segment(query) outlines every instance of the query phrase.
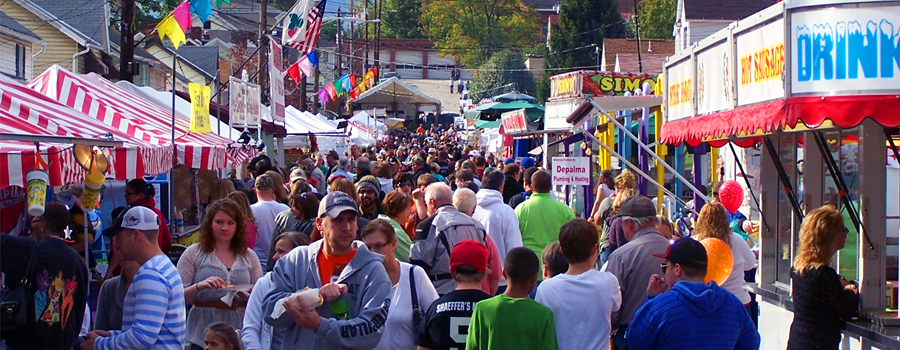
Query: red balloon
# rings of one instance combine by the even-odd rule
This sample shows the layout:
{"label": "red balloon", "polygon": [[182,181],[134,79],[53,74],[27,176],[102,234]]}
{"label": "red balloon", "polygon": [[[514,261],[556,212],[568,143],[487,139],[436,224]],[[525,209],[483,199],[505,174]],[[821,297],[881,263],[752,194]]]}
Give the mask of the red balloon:
{"label": "red balloon", "polygon": [[719,201],[728,212],[732,213],[737,212],[744,200],[744,190],[737,181],[730,180],[722,183],[718,192]]}

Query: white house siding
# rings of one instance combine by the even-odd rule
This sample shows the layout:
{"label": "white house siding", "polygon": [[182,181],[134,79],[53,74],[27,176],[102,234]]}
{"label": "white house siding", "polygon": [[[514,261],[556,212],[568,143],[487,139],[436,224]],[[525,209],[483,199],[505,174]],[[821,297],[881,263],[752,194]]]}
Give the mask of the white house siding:
{"label": "white house siding", "polygon": [[25,58],[26,62],[25,67],[24,77],[20,77],[26,81],[30,81],[33,77],[33,64],[32,55],[34,51],[31,43],[26,41],[20,41],[17,39],[6,35],[0,34],[0,73],[13,77],[16,77],[16,45],[22,45],[25,49]]}

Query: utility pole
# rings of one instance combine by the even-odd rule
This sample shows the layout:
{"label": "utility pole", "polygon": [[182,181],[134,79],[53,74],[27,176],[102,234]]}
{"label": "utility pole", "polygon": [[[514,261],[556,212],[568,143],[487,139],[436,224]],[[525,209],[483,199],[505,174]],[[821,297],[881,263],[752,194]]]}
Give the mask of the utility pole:
{"label": "utility pole", "polygon": [[120,25],[121,38],[120,49],[120,56],[119,79],[124,81],[133,82],[133,78],[134,40],[134,16],[135,0],[123,0]]}
{"label": "utility pole", "polygon": [[362,0],[365,1],[364,10],[365,11],[364,16],[364,22],[365,30],[364,28],[365,46],[365,65],[361,71],[367,71],[369,68],[369,29],[368,14],[368,10],[369,0]]}
{"label": "utility pole", "polygon": [[341,8],[337,8],[337,35],[336,60],[336,64],[337,62],[336,69],[338,71],[342,71],[342,69],[344,58],[342,55],[342,36],[343,29],[341,21],[342,12]]}
{"label": "utility pole", "polygon": [[379,84],[379,77],[382,69],[380,59],[381,20],[382,1],[378,0],[375,0],[376,14],[378,22],[376,23],[375,30],[375,42],[374,65],[377,67],[375,77],[375,85]]}
{"label": "utility pole", "polygon": [[262,91],[266,91],[265,85],[267,76],[267,67],[268,63],[267,56],[268,49],[262,46],[267,45],[267,40],[266,36],[267,30],[267,10],[268,0],[260,0],[260,9],[259,26],[258,43],[259,47],[258,54],[258,64],[257,83],[263,96],[266,94]]}
{"label": "utility pole", "polygon": [[[320,84],[319,81],[320,74],[319,65],[316,65],[315,69],[314,86],[314,91],[318,92]],[[314,98],[313,109],[313,114],[318,114],[319,112],[319,103],[320,101],[318,97],[318,93],[317,92]],[[322,106],[324,109],[325,107],[324,102]]]}
{"label": "utility pole", "polygon": [[[355,54],[353,46],[355,40],[354,31],[354,22],[356,21],[351,21],[349,34],[350,38],[349,45],[349,58],[350,62],[349,67],[349,71],[353,73],[355,66]],[[355,0],[350,0],[350,10],[351,16],[355,17],[356,15]],[[337,76],[343,76],[343,71],[341,70]]]}
{"label": "utility pole", "polygon": [[634,12],[635,29],[637,40],[638,58],[639,68],[639,72],[642,73],[643,71],[641,55],[641,40],[639,23],[637,3],[637,0],[633,0],[634,8],[633,12]]}

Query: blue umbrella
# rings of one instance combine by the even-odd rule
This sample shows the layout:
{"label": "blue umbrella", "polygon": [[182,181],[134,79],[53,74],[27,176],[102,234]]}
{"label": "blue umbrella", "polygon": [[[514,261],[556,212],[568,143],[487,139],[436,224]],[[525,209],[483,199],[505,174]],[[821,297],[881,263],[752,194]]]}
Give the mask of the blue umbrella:
{"label": "blue umbrella", "polygon": [[492,100],[496,102],[506,102],[521,101],[525,101],[533,103],[537,103],[539,101],[535,97],[515,91],[511,92],[492,97]]}

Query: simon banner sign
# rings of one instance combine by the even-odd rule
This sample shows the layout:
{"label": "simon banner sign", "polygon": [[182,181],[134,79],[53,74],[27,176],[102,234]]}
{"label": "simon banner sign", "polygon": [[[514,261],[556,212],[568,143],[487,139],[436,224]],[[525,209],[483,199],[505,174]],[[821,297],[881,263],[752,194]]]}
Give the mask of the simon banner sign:
{"label": "simon banner sign", "polygon": [[592,71],[577,71],[550,77],[550,84],[551,91],[549,101],[572,98],[578,98],[586,96],[604,96],[622,95],[626,92],[631,92],[641,89],[644,83],[649,83],[655,86],[657,79],[657,75],[621,73],[616,73]]}

